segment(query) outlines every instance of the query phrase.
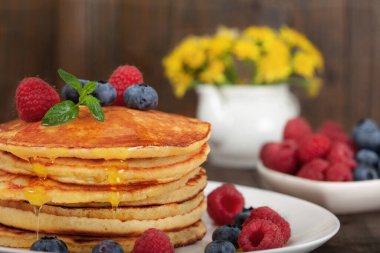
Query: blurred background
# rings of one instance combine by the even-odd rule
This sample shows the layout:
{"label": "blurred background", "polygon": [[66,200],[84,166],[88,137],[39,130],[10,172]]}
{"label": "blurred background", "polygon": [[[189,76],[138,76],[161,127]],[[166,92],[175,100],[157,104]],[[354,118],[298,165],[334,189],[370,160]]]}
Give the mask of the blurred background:
{"label": "blurred background", "polygon": [[301,92],[296,91],[301,103],[302,113],[315,127],[326,119],[332,119],[342,123],[349,129],[358,118],[371,117],[380,121],[380,99],[380,32],[380,1],[368,0],[357,1],[353,0],[237,0],[192,1],[178,0],[50,0],[0,0],[0,122],[16,117],[14,94],[19,81],[26,76],[39,76],[58,88],[63,86],[55,71],[60,67],[84,79],[99,80],[106,79],[118,65],[127,64],[135,65],[143,72],[145,81],[157,88],[160,96],[159,110],[195,116],[197,98],[193,90],[187,93],[183,99],[176,99],[168,82],[163,73],[162,60],[187,34],[201,35],[214,32],[219,25],[242,28],[252,25],[268,25],[275,28],[285,24],[302,32],[320,49],[325,59],[324,87],[318,97],[311,99]]}

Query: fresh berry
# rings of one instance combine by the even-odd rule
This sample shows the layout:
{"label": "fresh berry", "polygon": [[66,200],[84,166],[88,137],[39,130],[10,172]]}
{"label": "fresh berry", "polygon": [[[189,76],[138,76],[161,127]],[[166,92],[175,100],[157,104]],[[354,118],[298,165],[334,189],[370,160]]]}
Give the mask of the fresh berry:
{"label": "fresh berry", "polygon": [[379,176],[376,170],[373,168],[366,165],[362,165],[360,164],[353,172],[355,181],[369,180],[378,179],[379,177]]}
{"label": "fresh berry", "polygon": [[207,253],[235,253],[236,251],[235,247],[231,242],[227,241],[216,240],[209,243],[206,247],[204,252]]}
{"label": "fresh berry", "polygon": [[262,160],[264,165],[270,169],[289,174],[293,174],[296,172],[298,163],[297,156],[297,145],[295,141],[291,140],[286,140],[280,143],[275,143],[271,142],[264,145],[261,150],[260,155],[261,160]]}
{"label": "fresh berry", "polygon": [[344,164],[340,163],[332,163],[327,169],[325,173],[325,177],[326,181],[344,182],[348,181],[352,181],[353,177],[352,174],[351,169]]}
{"label": "fresh berry", "polygon": [[140,71],[134,66],[128,65],[123,65],[125,66],[120,66],[113,72],[108,81],[110,83],[114,86],[117,92],[117,97],[115,103],[115,105],[124,105],[123,94],[124,96],[124,91],[130,86],[137,84],[143,83],[143,77]]}
{"label": "fresh berry", "polygon": [[301,117],[291,119],[286,123],[283,134],[283,139],[290,139],[299,142],[306,136],[312,134],[312,130],[309,124],[305,119]]}
{"label": "fresh berry", "polygon": [[124,251],[120,244],[114,241],[110,240],[104,240],[99,243],[92,249],[92,253],[124,253]]}
{"label": "fresh berry", "polygon": [[47,237],[45,236],[40,239],[34,242],[31,247],[30,250],[35,251],[45,252],[64,253],[68,253],[68,249],[66,244],[61,240],[55,237]]}
{"label": "fresh berry", "polygon": [[253,210],[248,218],[243,225],[243,229],[248,224],[254,220],[260,219],[272,221],[275,225],[277,225],[281,232],[283,240],[283,244],[284,244],[289,240],[291,233],[291,231],[289,223],[275,211],[269,207],[265,206],[261,207],[259,207]]}
{"label": "fresh berry", "polygon": [[371,167],[375,167],[378,163],[379,161],[379,157],[377,153],[371,150],[363,149],[361,150],[359,150],[356,154],[356,159],[359,164],[364,165]]}
{"label": "fresh berry", "polygon": [[19,118],[23,120],[28,122],[32,122],[41,120],[49,109],[60,101],[59,94],[46,82],[39,78],[35,77],[29,77],[23,79],[20,83],[16,91],[16,106]]}
{"label": "fresh berry", "polygon": [[244,208],[242,212],[238,213],[234,218],[234,225],[235,225],[241,229],[243,224],[247,218],[248,218],[250,214],[253,209],[253,207],[248,207],[250,208]]}
{"label": "fresh berry", "polygon": [[353,138],[359,149],[367,149],[375,151],[379,151],[380,147],[380,131],[378,128],[377,124],[373,121],[369,119],[365,119],[360,121],[359,122],[353,131]]}
{"label": "fresh berry", "polygon": [[244,205],[244,198],[242,194],[236,189],[234,185],[230,184],[224,184],[217,188],[210,193],[207,198],[208,207],[207,208],[208,213],[217,225],[232,224],[235,216],[243,209]]}
{"label": "fresh berry", "polygon": [[309,136],[303,139],[299,146],[298,152],[298,156],[301,162],[305,163],[312,160],[316,158],[324,158],[328,153],[330,149],[331,142],[330,141],[325,135],[317,133]]}
{"label": "fresh berry", "polygon": [[[62,89],[61,92],[61,96],[62,100],[70,100],[74,102],[74,103],[78,103],[79,99],[79,93],[73,88],[70,85],[66,84],[65,84]],[[80,79],[78,80],[81,82],[82,86],[83,87],[85,83],[89,82],[88,80]]]}
{"label": "fresh berry", "polygon": [[319,130],[319,132],[325,135],[333,141],[336,142],[340,142],[344,143],[348,145],[351,145],[352,140],[351,139],[346,132],[343,127],[343,126],[333,121],[325,121],[322,125]]}
{"label": "fresh berry", "polygon": [[135,84],[126,89],[124,93],[124,101],[128,108],[143,110],[147,110],[156,108],[158,104],[158,95],[154,88],[146,84]]}
{"label": "fresh berry", "polygon": [[238,247],[238,245],[237,241],[240,233],[240,229],[238,227],[229,225],[225,225],[223,226],[218,228],[213,232],[212,236],[212,240],[215,241],[215,240],[228,241],[232,243],[236,247]]}
{"label": "fresh berry", "polygon": [[325,160],[318,158],[317,158],[303,165],[299,171],[298,170],[297,176],[300,177],[313,180],[322,181],[326,178],[325,177],[324,174],[329,165],[329,163]]}
{"label": "fresh berry", "polygon": [[151,228],[147,230],[135,241],[134,247],[132,251],[132,253],[174,253],[174,248],[170,241],[170,239],[163,231],[153,228]]}
{"label": "fresh berry", "polygon": [[354,158],[354,154],[350,147],[349,147],[345,144],[341,142],[336,142],[332,144],[329,154],[327,156],[327,160],[332,163],[342,163],[351,169],[355,168],[357,164]]}
{"label": "fresh berry", "polygon": [[116,97],[117,93],[115,88],[110,84],[106,82],[102,81],[98,81],[97,84],[96,88],[92,94],[95,97],[99,100],[101,105],[104,106],[111,105],[116,99]]}
{"label": "fresh berry", "polygon": [[239,237],[238,242],[243,251],[252,251],[270,249],[282,247],[284,244],[284,240],[283,235],[279,227],[269,220],[260,219],[256,219],[245,225],[244,225]]}

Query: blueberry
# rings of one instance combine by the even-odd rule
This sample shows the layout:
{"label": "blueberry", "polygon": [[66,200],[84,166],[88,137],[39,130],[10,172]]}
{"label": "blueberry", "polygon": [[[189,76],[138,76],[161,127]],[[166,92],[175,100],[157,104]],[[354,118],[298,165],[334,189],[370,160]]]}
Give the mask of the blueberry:
{"label": "blueberry", "polygon": [[227,241],[215,240],[217,241],[213,241],[206,246],[204,253],[235,253],[236,251],[236,250],[233,244]]}
{"label": "blueberry", "polygon": [[68,249],[65,243],[61,240],[55,237],[47,237],[45,236],[35,242],[33,244],[30,249],[30,250],[35,251],[49,252],[64,253],[68,253]]}
{"label": "blueberry", "polygon": [[361,119],[353,130],[353,138],[358,147],[362,149],[369,149],[375,151],[379,150],[380,146],[380,131],[377,125],[373,120],[369,119]]}
{"label": "blueberry", "polygon": [[250,214],[253,209],[253,207],[248,207],[250,208],[244,208],[243,211],[238,214],[234,217],[234,225],[235,225],[241,229],[243,224],[247,218],[248,218]]}
{"label": "blueberry", "polygon": [[[67,84],[66,83],[62,89],[61,94],[62,101],[63,100],[70,100],[74,102],[74,103],[78,103],[79,97],[79,95],[77,91],[69,85]],[[83,87],[86,82],[88,82],[88,80],[79,79]]]}
{"label": "blueberry", "polygon": [[355,182],[356,181],[366,180],[370,180],[377,179],[378,177],[378,175],[375,169],[372,168],[364,165],[359,165],[353,172]]}
{"label": "blueberry", "polygon": [[241,232],[239,228],[233,225],[225,225],[218,228],[213,232],[212,236],[212,240],[214,241],[218,240],[227,241],[231,242],[236,247],[238,247],[238,242],[237,242],[240,232]]}
{"label": "blueberry", "polygon": [[131,86],[124,91],[124,101],[128,108],[143,110],[147,110],[156,108],[158,104],[158,95],[154,88],[146,84],[136,84]]}
{"label": "blueberry", "polygon": [[110,240],[104,240],[99,243],[93,248],[92,253],[124,253],[124,251],[120,244],[114,241]]}
{"label": "blueberry", "polygon": [[115,88],[110,84],[104,81],[98,81],[97,84],[97,86],[92,95],[98,99],[99,99],[101,105],[104,106],[112,104],[116,99],[116,97],[117,93]]}
{"label": "blueberry", "polygon": [[363,149],[361,150],[359,150],[356,154],[356,159],[359,164],[366,165],[370,167],[374,167],[378,164],[379,160],[379,157],[377,153],[371,150]]}

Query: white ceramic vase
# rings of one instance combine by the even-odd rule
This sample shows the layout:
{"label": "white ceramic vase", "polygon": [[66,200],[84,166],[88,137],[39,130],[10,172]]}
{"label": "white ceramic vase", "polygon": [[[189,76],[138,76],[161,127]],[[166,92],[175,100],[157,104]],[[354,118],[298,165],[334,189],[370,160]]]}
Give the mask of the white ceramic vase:
{"label": "white ceramic vase", "polygon": [[212,133],[210,141],[211,149],[209,160],[211,163],[221,167],[230,168],[254,168],[257,161],[259,152],[261,147],[265,142],[272,141],[279,141],[282,137],[282,132],[287,120],[298,115],[300,110],[298,100],[290,91],[287,84],[278,84],[274,85],[232,85],[220,87],[216,87],[212,85],[201,85],[197,86],[196,90],[198,94],[198,101],[197,118],[212,123]]}

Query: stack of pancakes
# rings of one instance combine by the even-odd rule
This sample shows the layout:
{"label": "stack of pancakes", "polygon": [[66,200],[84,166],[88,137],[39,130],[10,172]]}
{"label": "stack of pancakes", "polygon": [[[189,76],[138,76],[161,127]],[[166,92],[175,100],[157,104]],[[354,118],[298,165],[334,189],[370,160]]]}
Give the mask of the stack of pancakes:
{"label": "stack of pancakes", "polygon": [[65,241],[71,252],[90,252],[93,246],[103,239],[111,239],[119,242],[128,253],[132,250],[136,238],[149,228],[156,228],[165,231],[175,247],[190,244],[202,238],[207,230],[200,219],[206,208],[203,190],[207,183],[205,171],[200,166],[206,159],[209,149],[207,142],[210,134],[210,124],[193,119],[156,111],[141,111],[128,109],[124,107],[104,107],[105,121],[101,122],[95,120],[85,108],[81,108],[79,117],[63,125],[49,127],[41,125],[41,122],[28,123],[17,120],[0,125],[0,245],[21,248],[29,248],[36,239],[36,234],[57,236]]}

